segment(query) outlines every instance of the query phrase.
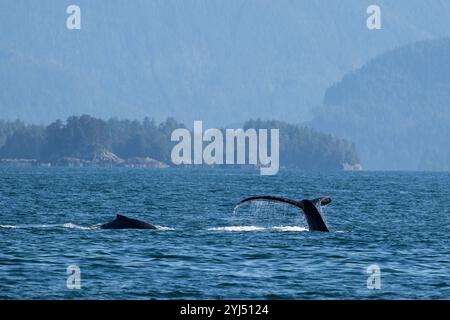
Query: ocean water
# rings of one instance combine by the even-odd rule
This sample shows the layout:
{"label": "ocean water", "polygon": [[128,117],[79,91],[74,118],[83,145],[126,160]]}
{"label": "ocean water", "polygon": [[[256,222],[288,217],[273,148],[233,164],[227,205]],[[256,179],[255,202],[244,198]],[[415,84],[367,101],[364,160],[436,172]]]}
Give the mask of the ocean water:
{"label": "ocean water", "polygon": [[[186,169],[149,170],[145,169],[41,168],[0,168],[0,298],[5,299],[450,299],[450,173],[354,172],[306,172],[282,169],[277,176],[260,176],[259,171]],[[334,199],[324,214],[331,233],[307,232],[301,214],[295,209],[281,205],[255,203],[234,209],[240,199],[256,194],[274,194],[299,199],[328,195]],[[112,220],[117,212],[158,225],[158,230],[101,230],[96,225]],[[369,289],[367,268],[375,263],[380,269],[380,289]],[[74,264],[80,268],[80,289],[69,289],[67,267]]]}

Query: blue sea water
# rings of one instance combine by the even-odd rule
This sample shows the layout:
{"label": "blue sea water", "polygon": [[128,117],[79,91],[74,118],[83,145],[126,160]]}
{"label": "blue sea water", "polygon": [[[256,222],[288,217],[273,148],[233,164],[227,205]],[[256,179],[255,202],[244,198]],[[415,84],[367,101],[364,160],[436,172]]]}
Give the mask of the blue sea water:
{"label": "blue sea water", "polygon": [[[0,168],[0,298],[7,299],[450,299],[450,173],[354,172],[306,172],[282,169],[277,176],[260,176],[257,170],[149,169],[37,168]],[[301,215],[296,210],[280,205],[253,204],[233,210],[240,199],[256,194],[273,194],[299,199],[328,195],[334,200],[326,210],[326,219],[331,233],[306,232]],[[102,230],[94,226],[113,219],[117,212],[159,225],[159,230]],[[75,264],[81,269],[81,289],[67,288],[67,268]],[[374,264],[380,266],[381,289],[369,289],[367,267]]]}

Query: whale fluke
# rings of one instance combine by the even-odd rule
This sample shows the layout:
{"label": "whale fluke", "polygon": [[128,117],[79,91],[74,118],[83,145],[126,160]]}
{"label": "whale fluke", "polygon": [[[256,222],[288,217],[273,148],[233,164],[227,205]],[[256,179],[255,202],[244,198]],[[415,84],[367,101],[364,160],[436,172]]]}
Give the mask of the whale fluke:
{"label": "whale fluke", "polygon": [[317,231],[330,232],[326,225],[321,215],[316,206],[317,205],[323,206],[327,205],[332,202],[330,197],[322,197],[311,200],[304,200],[298,201],[287,198],[275,196],[253,196],[242,200],[237,204],[240,205],[247,202],[254,201],[261,201],[276,202],[283,203],[295,206],[301,209],[305,216],[310,231]]}
{"label": "whale fluke", "polygon": [[101,225],[100,228],[105,229],[157,229],[155,226],[145,222],[135,219],[129,218],[125,216],[118,214],[117,214],[115,219],[110,222]]}
{"label": "whale fluke", "polygon": [[329,197],[320,197],[312,200],[310,200],[314,205],[325,206],[331,203],[332,199]]}

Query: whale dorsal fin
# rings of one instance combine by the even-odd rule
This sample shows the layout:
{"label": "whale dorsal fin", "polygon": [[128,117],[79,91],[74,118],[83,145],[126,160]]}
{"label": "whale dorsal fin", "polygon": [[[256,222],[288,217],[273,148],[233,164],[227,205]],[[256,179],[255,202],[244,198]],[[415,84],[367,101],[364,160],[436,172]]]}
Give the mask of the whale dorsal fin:
{"label": "whale dorsal fin", "polygon": [[130,219],[125,216],[120,214],[119,214],[116,215],[116,220],[127,220]]}

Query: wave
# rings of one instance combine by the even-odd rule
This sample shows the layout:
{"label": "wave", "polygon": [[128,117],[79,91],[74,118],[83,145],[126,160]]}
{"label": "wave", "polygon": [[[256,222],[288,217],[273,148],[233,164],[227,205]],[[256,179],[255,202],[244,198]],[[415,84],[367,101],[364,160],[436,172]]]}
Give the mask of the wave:
{"label": "wave", "polygon": [[253,226],[228,226],[226,227],[220,227],[210,228],[207,230],[214,231],[258,231],[265,230],[265,228]]}
{"label": "wave", "polygon": [[62,225],[64,226],[62,227],[71,229],[86,230],[92,230],[99,229],[100,225],[88,226],[82,226],[71,223],[66,223]]}
{"label": "wave", "polygon": [[302,232],[309,231],[307,228],[298,226],[278,226],[271,228],[275,231],[286,232]]}
{"label": "wave", "polygon": [[88,230],[98,228],[94,226],[93,227],[79,226],[72,223],[67,223],[62,225],[58,224],[54,224],[50,225],[46,224],[28,225],[0,225],[0,228],[19,229],[34,229],[53,228],[66,228],[77,229]]}
{"label": "wave", "polygon": [[0,228],[10,228],[14,229],[18,227],[17,226],[11,225],[0,225]]}
{"label": "wave", "polygon": [[[49,225],[45,224],[37,225],[0,225],[0,228],[9,229],[30,229],[51,228],[63,228],[81,230],[93,230],[100,229],[100,224],[95,225],[91,226],[83,226],[72,223],[66,223],[61,225],[59,224]],[[157,225],[155,225],[156,229],[162,231],[170,231],[175,230],[174,228]]]}
{"label": "wave", "polygon": [[287,232],[301,232],[308,231],[308,229],[303,227],[297,226],[278,226],[267,228],[263,227],[251,226],[227,226],[225,227],[218,227],[210,228],[207,230],[212,231],[230,231],[239,232],[260,231],[266,231]]}
{"label": "wave", "polygon": [[[288,232],[301,232],[308,231],[308,229],[304,227],[296,226],[276,226],[267,228],[263,227],[253,226],[225,226],[223,227],[214,227],[206,229],[212,231],[242,232],[263,231]],[[60,225],[48,225],[44,224],[40,225],[0,225],[0,228],[9,229],[23,229],[46,228],[63,228],[81,230],[95,230],[100,229],[100,224],[95,225],[91,226],[83,226],[72,223],[67,223]],[[154,226],[160,231],[172,231],[176,230],[175,228],[157,225]]]}
{"label": "wave", "polygon": [[165,231],[173,231],[177,229],[174,228],[168,227],[157,225],[153,225],[158,229],[156,230]]}
{"label": "wave", "polygon": [[50,228],[61,227],[61,225],[49,225],[44,224],[40,225],[0,225],[0,228],[17,229],[27,229],[44,228]]}

